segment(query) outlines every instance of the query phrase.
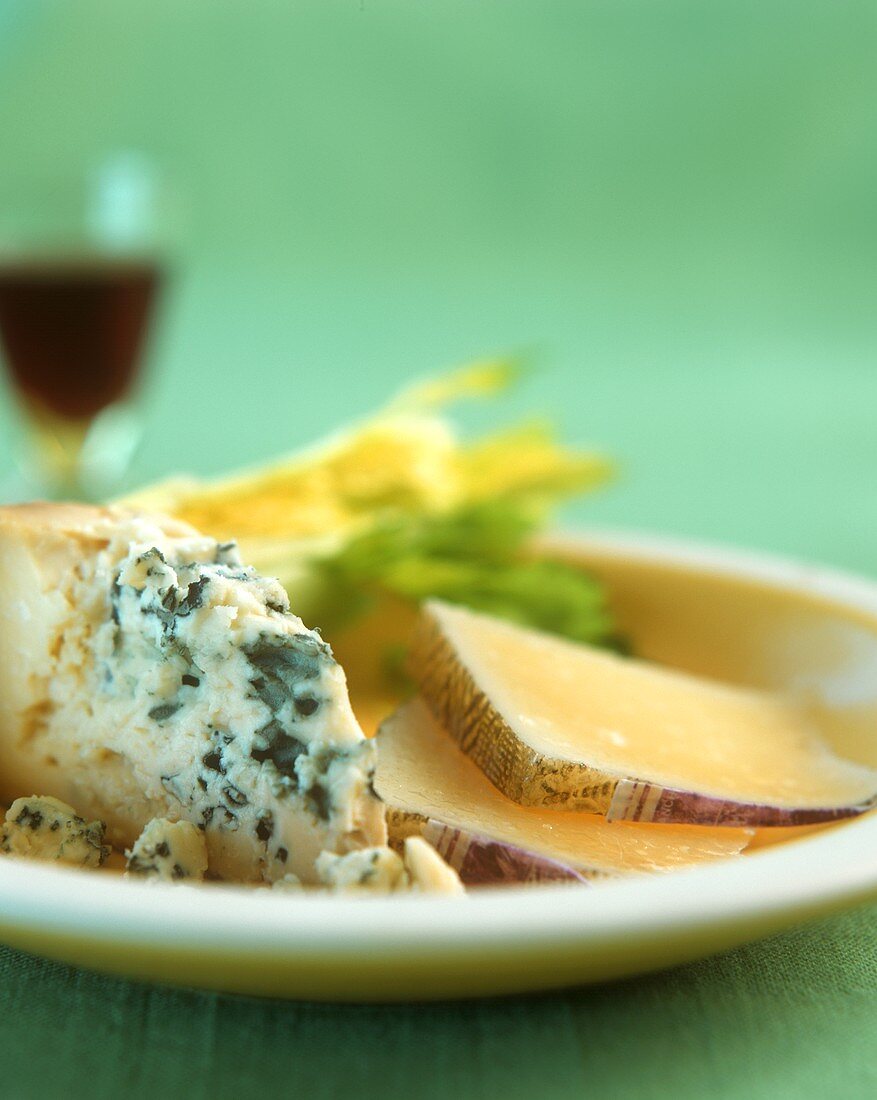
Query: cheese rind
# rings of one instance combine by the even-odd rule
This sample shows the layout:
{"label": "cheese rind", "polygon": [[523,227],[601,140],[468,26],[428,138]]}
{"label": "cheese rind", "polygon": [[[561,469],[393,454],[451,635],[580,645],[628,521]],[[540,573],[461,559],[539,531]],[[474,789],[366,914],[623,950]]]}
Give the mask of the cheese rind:
{"label": "cheese rind", "polygon": [[[442,729],[421,699],[406,703],[381,725],[376,740],[379,755],[374,785],[387,806],[391,843],[401,848],[408,837],[423,835],[458,872],[465,885],[608,878],[648,872],[663,872],[737,855],[748,843],[753,830],[681,825],[658,826],[607,822],[602,816],[521,806],[500,793]],[[495,851],[476,853],[480,858],[467,861],[464,845],[495,846]],[[556,874],[538,866],[540,860],[553,862]]]}
{"label": "cheese rind", "polygon": [[586,884],[593,879],[605,876],[592,869],[586,874],[569,865],[473,831],[451,826],[429,818],[422,827],[422,836],[457,874],[463,884],[483,886],[506,885]]}
{"label": "cheese rind", "polygon": [[809,713],[795,702],[761,692],[726,686],[572,643],[432,600],[426,606],[412,645],[411,666],[422,693],[436,717],[498,788],[518,803],[598,813],[625,820],[733,825],[792,825],[852,816],[877,804],[877,772],[836,756],[825,743]]}
{"label": "cheese rind", "polygon": [[10,797],[26,788],[46,790],[106,821],[110,838],[119,847],[131,846],[147,822],[159,816],[203,826],[212,874],[236,881],[272,880],[290,872],[315,883],[315,858],[324,849],[340,853],[386,841],[383,808],[370,789],[374,751],[357,724],[348,700],[345,677],[326,642],[291,613],[283,587],[240,564],[234,544],[220,544],[173,520],[84,507],[47,505],[0,508],[0,747],[4,760],[0,793]]}
{"label": "cheese rind", "polygon": [[21,857],[61,862],[82,867],[98,867],[105,861],[111,849],[103,843],[105,827],[101,821],[87,822],[70,806],[55,798],[44,796],[31,796],[15,799],[6,814],[5,822],[0,828],[0,852]]}

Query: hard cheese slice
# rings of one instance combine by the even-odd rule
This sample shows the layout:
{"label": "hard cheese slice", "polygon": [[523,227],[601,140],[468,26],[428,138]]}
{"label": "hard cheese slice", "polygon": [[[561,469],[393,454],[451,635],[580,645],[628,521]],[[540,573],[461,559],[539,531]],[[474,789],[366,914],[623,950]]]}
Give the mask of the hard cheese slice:
{"label": "hard cheese slice", "polygon": [[384,722],[377,736],[378,761],[374,785],[387,806],[391,841],[398,842],[413,833],[421,833],[434,843],[466,884],[610,877],[646,872],[662,872],[735,855],[747,845],[752,830],[743,829],[610,823],[598,815],[523,807],[509,800],[492,785],[441,728],[421,699],[406,704]]}
{"label": "hard cheese slice", "polygon": [[322,849],[340,852],[385,842],[384,810],[369,788],[375,750],[361,732],[350,707],[344,675],[326,643],[291,613],[284,589],[240,564],[233,544],[220,544],[173,520],[71,505],[0,507],[0,795],[9,800],[34,790],[66,800],[81,814],[104,820],[116,847],[130,846],[150,819],[187,820],[204,829],[211,873],[239,881],[273,880],[291,872],[305,882],[316,881],[315,860]]}
{"label": "hard cheese slice", "polygon": [[791,702],[769,694],[725,686],[569,642],[435,601],[424,610],[413,644],[411,666],[430,709],[495,785],[518,803],[601,813],[612,819],[742,825],[795,825],[851,816],[874,805],[877,773],[833,755],[804,711]]}

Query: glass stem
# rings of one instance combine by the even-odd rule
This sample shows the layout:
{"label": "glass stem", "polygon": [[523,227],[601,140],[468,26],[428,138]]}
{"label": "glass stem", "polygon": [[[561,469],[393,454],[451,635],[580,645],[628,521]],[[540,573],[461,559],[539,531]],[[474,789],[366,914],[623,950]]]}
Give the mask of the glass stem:
{"label": "glass stem", "polygon": [[91,422],[61,419],[48,413],[32,411],[25,413],[25,433],[23,463],[25,474],[35,483],[35,487],[49,499],[82,499],[85,494],[82,476],[82,455]]}

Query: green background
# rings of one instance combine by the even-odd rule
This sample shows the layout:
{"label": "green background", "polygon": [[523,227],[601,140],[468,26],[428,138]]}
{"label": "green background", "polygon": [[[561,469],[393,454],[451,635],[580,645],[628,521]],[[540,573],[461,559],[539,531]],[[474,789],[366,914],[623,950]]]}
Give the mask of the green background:
{"label": "green background", "polygon": [[[172,189],[177,276],[170,287],[146,393],[146,435],[131,481],[181,469],[212,473],[296,446],[369,409],[403,380],[486,352],[533,348],[545,370],[508,408],[552,412],[570,438],[601,445],[624,461],[624,483],[577,514],[594,522],[694,534],[865,567],[877,559],[871,514],[877,453],[874,290],[877,273],[877,10],[871,2],[616,0],[458,2],[167,0],[138,3],[0,2],[0,179],[67,177],[124,148],[151,155]],[[6,409],[0,468],[10,464]]]}
{"label": "green background", "polygon": [[[210,474],[297,446],[370,409],[406,379],[488,352],[532,350],[540,370],[501,410],[503,419],[532,411],[554,415],[568,439],[595,444],[621,459],[622,481],[571,512],[573,521],[663,531],[775,550],[877,574],[875,300],[877,269],[877,7],[869,2],[620,0],[456,2],[165,0],[139,3],[0,1],[0,191],[73,179],[119,149],[146,152],[166,180],[173,270],[143,392],[144,440],[129,478],[132,484],[181,469]],[[597,991],[475,1006],[381,1009],[271,1005],[115,983],[4,953],[0,1002],[11,1095],[147,1095],[233,1095],[237,1086],[279,1095],[335,1096],[367,1084],[389,1096],[762,1096],[873,1095],[877,1084],[877,925],[867,911],[665,976]],[[0,396],[0,484],[11,471],[15,410]],[[466,427],[483,427],[501,413],[484,407],[465,414]]]}

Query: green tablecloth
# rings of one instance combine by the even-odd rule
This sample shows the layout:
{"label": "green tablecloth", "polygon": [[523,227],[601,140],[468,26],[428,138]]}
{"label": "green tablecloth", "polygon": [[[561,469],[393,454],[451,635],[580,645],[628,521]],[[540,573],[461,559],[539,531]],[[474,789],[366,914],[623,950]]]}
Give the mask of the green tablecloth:
{"label": "green tablecloth", "polygon": [[[568,437],[597,442],[624,462],[618,486],[572,512],[572,520],[654,530],[780,552],[877,573],[877,334],[873,304],[877,20],[865,0],[666,2],[484,0],[410,5],[387,0],[301,0],[295,4],[129,3],[0,0],[0,192],[36,194],[42,184],[94,167],[104,155],[135,147],[154,159],[170,186],[167,228],[176,264],[144,404],[146,432],[132,482],[184,468],[207,474],[297,445],[368,409],[409,376],[488,351],[537,347],[548,370],[510,400],[502,416],[552,412]],[[877,1096],[877,910],[868,908],[665,974],[608,987],[496,1002],[396,1007],[340,1007],[255,1001],[109,980],[0,949],[0,1097],[61,1098],[276,1096],[492,1097],[852,1098]],[[14,411],[0,394],[0,495],[10,487]],[[491,423],[493,409],[465,414],[470,425]]]}
{"label": "green tablecloth", "polygon": [[388,1007],[334,1006],[263,1001],[131,984],[0,950],[2,1096],[11,1100],[46,1098],[187,1098],[194,1100],[250,1096],[340,1097],[435,1098],[622,1098],[703,1097],[796,1100],[806,1097],[867,1098],[877,1093],[877,908],[871,907],[693,965],[611,986],[505,1000]]}

